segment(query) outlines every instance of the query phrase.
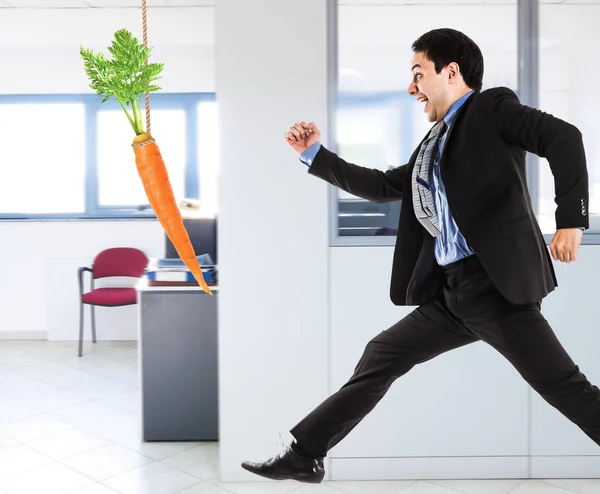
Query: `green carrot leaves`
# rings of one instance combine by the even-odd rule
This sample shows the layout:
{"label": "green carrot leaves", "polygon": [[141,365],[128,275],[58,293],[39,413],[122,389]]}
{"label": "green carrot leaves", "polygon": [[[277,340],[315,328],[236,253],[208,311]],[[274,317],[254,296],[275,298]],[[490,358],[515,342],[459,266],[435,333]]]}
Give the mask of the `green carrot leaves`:
{"label": "green carrot leaves", "polygon": [[[137,135],[144,133],[144,123],[141,112],[141,98],[144,93],[156,91],[162,89],[153,83],[160,78],[160,74],[165,64],[160,63],[146,63],[150,56],[151,48],[145,48],[127,29],[121,29],[115,33],[113,43],[108,49],[112,56],[112,60],[107,59],[102,53],[95,53],[90,49],[80,47],[80,54],[84,61],[85,70],[90,82],[90,86],[99,95],[103,97],[102,103],[113,97],[118,101],[125,112],[129,121]],[[131,115],[127,110],[126,106],[131,106]]]}

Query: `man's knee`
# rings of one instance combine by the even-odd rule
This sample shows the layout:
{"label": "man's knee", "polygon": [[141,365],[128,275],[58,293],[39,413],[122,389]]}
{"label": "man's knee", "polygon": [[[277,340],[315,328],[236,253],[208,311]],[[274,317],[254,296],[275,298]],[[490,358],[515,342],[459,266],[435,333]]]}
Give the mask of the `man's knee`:
{"label": "man's knee", "polygon": [[416,364],[413,357],[409,352],[404,352],[400,346],[391,343],[384,331],[367,342],[361,357],[355,369],[355,376],[361,373],[372,371],[384,374],[391,377],[397,377],[405,373]]}

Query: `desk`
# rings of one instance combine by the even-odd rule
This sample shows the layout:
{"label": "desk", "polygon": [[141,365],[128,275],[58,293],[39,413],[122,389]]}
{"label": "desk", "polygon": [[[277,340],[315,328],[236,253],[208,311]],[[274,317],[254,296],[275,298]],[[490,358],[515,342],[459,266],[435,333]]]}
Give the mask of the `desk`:
{"label": "desk", "polygon": [[182,287],[149,286],[145,280],[138,285],[140,369],[142,408],[142,436],[144,441],[205,441],[218,439],[218,322],[217,315],[218,288],[212,287],[213,296],[205,294],[198,286]]}

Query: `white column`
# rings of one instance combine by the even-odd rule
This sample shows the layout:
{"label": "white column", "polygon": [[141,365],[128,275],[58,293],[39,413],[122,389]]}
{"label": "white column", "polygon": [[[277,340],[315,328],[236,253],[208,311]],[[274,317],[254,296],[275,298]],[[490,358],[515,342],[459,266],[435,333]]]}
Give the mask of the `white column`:
{"label": "white column", "polygon": [[216,0],[216,87],[219,110],[219,253],[220,275],[220,425],[221,477],[223,481],[259,480],[239,467],[244,459],[261,460],[280,452],[279,432],[288,443],[290,428],[325,398],[328,392],[328,205],[326,184],[307,174],[306,168],[284,142],[283,134],[294,120],[313,120],[325,131],[327,113],[326,0],[283,1],[279,0]]}

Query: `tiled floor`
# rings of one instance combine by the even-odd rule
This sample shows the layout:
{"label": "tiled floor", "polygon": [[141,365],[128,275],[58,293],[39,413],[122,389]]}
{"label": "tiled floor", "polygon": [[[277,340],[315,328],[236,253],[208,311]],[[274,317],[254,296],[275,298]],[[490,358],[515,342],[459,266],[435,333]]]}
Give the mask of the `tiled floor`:
{"label": "tiled floor", "polygon": [[0,341],[0,494],[53,494],[66,493],[89,494],[260,494],[447,494],[600,494],[600,480],[382,482],[328,482],[315,486],[284,482],[223,483],[219,482],[217,443],[141,443],[139,435],[139,396],[137,380],[137,350],[135,342],[100,342],[82,358],[77,358],[75,343],[28,341]]}

